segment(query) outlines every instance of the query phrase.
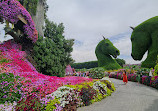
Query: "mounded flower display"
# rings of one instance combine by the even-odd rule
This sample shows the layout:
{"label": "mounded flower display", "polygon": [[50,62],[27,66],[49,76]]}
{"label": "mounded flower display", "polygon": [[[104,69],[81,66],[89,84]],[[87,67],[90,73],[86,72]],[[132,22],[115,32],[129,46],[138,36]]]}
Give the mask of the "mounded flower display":
{"label": "mounded flower display", "polygon": [[102,81],[94,80],[90,78],[80,77],[75,76],[63,77],[49,76],[39,73],[31,63],[26,59],[27,55],[25,51],[21,51],[22,47],[21,45],[14,42],[14,40],[10,40],[0,44],[0,59],[1,57],[0,66],[0,78],[1,78],[0,82],[1,90],[3,91],[1,95],[3,95],[3,96],[0,102],[1,106],[1,110],[8,109],[9,107],[13,109],[20,110],[26,109],[29,110],[35,110],[35,109],[39,111],[44,110],[48,111],[55,110],[60,111],[70,109],[74,109],[74,110],[78,107],[92,104],[94,102],[99,101],[107,96],[111,95],[111,93],[115,90],[114,86],[109,79],[110,78],[103,78]]}

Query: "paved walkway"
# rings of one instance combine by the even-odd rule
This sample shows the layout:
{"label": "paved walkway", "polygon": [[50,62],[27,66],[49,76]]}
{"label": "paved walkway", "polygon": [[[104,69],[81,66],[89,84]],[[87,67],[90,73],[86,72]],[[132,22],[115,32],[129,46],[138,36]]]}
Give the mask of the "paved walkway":
{"label": "paved walkway", "polygon": [[158,90],[155,89],[141,84],[138,84],[134,82],[128,82],[128,84],[126,85],[123,84],[122,80],[112,79],[110,78],[113,82],[115,84],[116,90],[114,93],[111,94],[113,95],[106,98],[99,102],[97,102],[89,106],[82,107],[77,109],[77,111],[158,111]]}

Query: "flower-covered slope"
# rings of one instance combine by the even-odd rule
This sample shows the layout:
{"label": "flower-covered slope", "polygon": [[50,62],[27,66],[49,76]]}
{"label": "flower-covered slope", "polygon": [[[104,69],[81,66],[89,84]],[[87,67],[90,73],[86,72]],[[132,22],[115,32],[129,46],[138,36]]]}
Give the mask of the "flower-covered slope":
{"label": "flower-covered slope", "polygon": [[60,77],[43,75],[43,74],[37,72],[37,71],[33,66],[26,58],[27,55],[26,55],[25,51],[21,51],[21,45],[17,44],[12,40],[10,40],[1,44],[0,45],[1,61],[2,59],[2,58],[7,60],[9,62],[3,62],[0,66],[1,68],[1,72],[9,72],[19,76],[26,78],[21,82],[27,87],[22,89],[26,91],[24,92],[29,92],[29,90],[33,90],[35,87],[40,93],[39,97],[40,96],[42,97],[53,92],[59,87],[63,85],[69,84],[73,85],[81,83],[88,81],[92,81],[92,79],[81,77]]}
{"label": "flower-covered slope", "polygon": [[19,16],[24,18],[27,22],[28,23],[23,26],[24,31],[24,35],[25,33],[29,39],[30,38],[33,42],[36,42],[37,38],[38,40],[38,35],[37,31],[35,27],[35,25],[32,19],[30,14],[29,13],[20,3],[21,2],[19,2],[15,0],[1,0],[0,3],[0,18],[3,19],[4,19],[9,22],[13,24],[17,24],[17,23],[19,20]]}

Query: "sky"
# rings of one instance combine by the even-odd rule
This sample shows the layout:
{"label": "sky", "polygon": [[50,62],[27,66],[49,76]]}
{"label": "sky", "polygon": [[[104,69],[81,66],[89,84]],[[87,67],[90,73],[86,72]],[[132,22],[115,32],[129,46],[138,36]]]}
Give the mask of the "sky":
{"label": "sky", "polygon": [[[49,7],[47,14],[48,18],[52,21],[58,24],[63,23],[65,27],[65,32],[64,34],[67,39],[75,39],[75,43],[73,47],[72,58],[77,62],[85,62],[90,61],[97,60],[95,53],[95,49],[98,43],[103,39],[102,36],[103,35],[111,41],[120,51],[120,56],[117,57],[123,59],[127,62],[126,63],[132,64],[141,63],[141,61],[136,61],[132,59],[131,54],[132,46],[130,39],[132,31],[133,30],[128,27],[131,26],[135,27],[144,21],[152,17],[157,16],[158,12],[158,0],[47,0]],[[142,60],[146,58],[147,54],[145,54]]]}
{"label": "sky", "polygon": [[[128,27],[131,26],[135,27],[144,21],[152,17],[157,16],[158,12],[158,6],[157,8],[158,0],[47,0],[49,7],[47,14],[48,18],[52,21],[58,24],[63,23],[65,27],[65,32],[64,34],[66,39],[75,39],[75,43],[73,47],[72,58],[77,62],[84,62],[97,60],[95,53],[95,49],[98,43],[103,39],[102,36],[103,35],[111,41],[120,51],[120,56],[117,57],[123,59],[128,63],[135,64],[135,63],[139,63],[142,61],[136,61],[132,59],[131,54],[131,50],[132,50],[130,38],[132,31],[133,30]],[[4,33],[2,25],[0,27],[0,33]],[[3,38],[1,37],[1,41],[5,40],[8,38]],[[146,53],[142,60],[143,60],[147,57]]]}

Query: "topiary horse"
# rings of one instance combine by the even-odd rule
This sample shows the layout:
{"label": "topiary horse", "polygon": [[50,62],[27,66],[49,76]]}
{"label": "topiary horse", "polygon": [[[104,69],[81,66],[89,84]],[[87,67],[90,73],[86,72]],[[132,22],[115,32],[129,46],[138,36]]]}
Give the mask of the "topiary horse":
{"label": "topiary horse", "polygon": [[111,56],[111,55],[115,58],[120,54],[118,49],[114,46],[113,45],[110,40],[106,39],[105,39],[103,36],[104,40],[100,41],[95,50],[95,53],[98,60],[98,66],[101,67],[102,67],[107,70],[118,69],[122,67],[115,61],[117,60],[114,60]]}
{"label": "topiary horse", "polygon": [[156,65],[156,63],[158,52],[158,16],[152,18],[147,20],[139,25],[135,28],[132,28],[133,30],[131,37],[132,47],[132,51],[131,56],[132,56],[134,60],[141,60],[146,51],[148,51],[148,53],[147,57],[145,61],[143,61],[141,66],[144,67],[149,68],[153,67],[152,68]]}

